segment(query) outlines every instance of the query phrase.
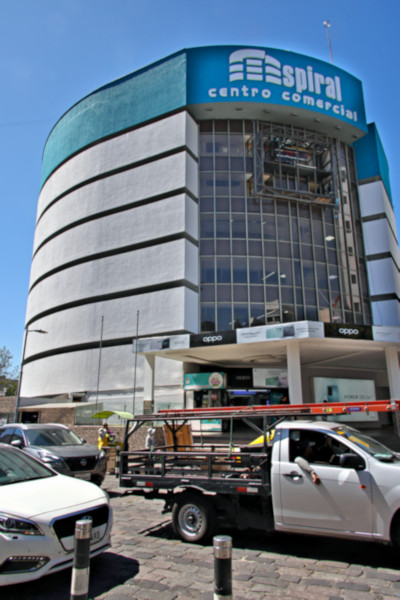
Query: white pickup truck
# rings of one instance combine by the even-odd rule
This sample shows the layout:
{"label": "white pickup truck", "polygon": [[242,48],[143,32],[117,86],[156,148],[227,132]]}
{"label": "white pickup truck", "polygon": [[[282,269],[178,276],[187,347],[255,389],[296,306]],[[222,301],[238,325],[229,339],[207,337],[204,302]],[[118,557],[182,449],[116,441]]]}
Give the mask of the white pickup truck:
{"label": "white pickup truck", "polygon": [[[162,446],[134,452],[128,450],[129,437],[142,425],[158,416],[148,416],[128,425],[118,473],[121,485],[143,494],[148,498],[165,499],[165,512],[172,510],[173,529],[184,541],[194,542],[206,539],[215,533],[217,526],[224,524],[241,528],[255,528],[259,530],[297,532],[400,544],[400,456],[365,434],[344,424],[327,421],[285,420],[275,423],[269,432],[263,427],[264,442],[258,447],[250,446],[242,447],[229,443],[224,446],[200,444],[180,447],[175,442],[173,448]],[[185,421],[170,421],[169,427],[176,433]]]}

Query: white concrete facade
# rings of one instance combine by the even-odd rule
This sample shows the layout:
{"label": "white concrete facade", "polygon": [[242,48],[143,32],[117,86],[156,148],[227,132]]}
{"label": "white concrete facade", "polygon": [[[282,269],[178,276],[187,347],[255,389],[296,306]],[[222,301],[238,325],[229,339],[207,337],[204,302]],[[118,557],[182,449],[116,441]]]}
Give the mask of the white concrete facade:
{"label": "white concrete facade", "polygon": [[359,186],[360,208],[363,225],[363,234],[367,265],[373,319],[374,325],[391,325],[398,326],[400,319],[400,253],[398,244],[394,211],[382,181],[373,181]]}
{"label": "white concrete facade", "polygon": [[[136,317],[139,310],[139,335],[146,336],[195,331],[198,327],[198,168],[197,164],[198,140],[197,125],[186,111],[176,114],[87,148],[61,165],[46,182],[40,195],[27,312],[28,327],[46,330],[48,335],[28,334],[21,394],[29,397],[83,392],[94,393],[99,373],[99,342],[101,321],[104,316],[99,390],[133,390],[133,358],[131,341],[136,334]],[[167,360],[157,360],[156,397],[183,400],[181,387],[183,367],[178,363]],[[143,402],[143,358],[139,357],[137,375],[138,402]],[[34,355],[36,360],[29,363],[29,357]]]}

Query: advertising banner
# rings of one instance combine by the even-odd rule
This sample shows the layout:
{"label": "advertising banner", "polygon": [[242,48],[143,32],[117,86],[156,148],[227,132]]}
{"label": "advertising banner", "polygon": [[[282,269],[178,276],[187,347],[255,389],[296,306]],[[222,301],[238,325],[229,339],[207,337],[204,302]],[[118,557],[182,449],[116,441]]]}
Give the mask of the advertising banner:
{"label": "advertising banner", "polygon": [[361,82],[350,74],[328,63],[303,55],[283,50],[250,46],[212,46],[201,48],[187,49],[187,104],[225,102],[253,102],[277,105],[291,109],[301,108],[334,118],[352,125],[366,132],[367,130],[362,88]]}
{"label": "advertising banner", "polygon": [[[314,377],[314,395],[316,403],[327,403],[327,412],[329,412],[329,403],[334,402],[351,402],[372,401],[376,400],[375,388],[375,384],[373,380],[356,379],[334,378]],[[342,415],[334,415],[331,420],[346,421],[374,421],[378,420],[378,414],[373,412],[369,413],[361,412],[356,406],[353,413]]]}
{"label": "advertising banner", "polygon": [[372,335],[374,340],[384,342],[389,342],[400,343],[400,327],[382,326],[372,326]]}
{"label": "advertising banner", "polygon": [[293,338],[306,338],[310,337],[317,338],[324,338],[324,330],[323,323],[306,321],[287,323],[274,325],[246,328],[237,329],[237,343],[265,342],[267,340],[275,340]]}
{"label": "advertising banner", "polygon": [[254,387],[259,388],[288,387],[288,372],[287,368],[253,368],[253,383]]}
{"label": "advertising banner", "polygon": [[[155,338],[139,339],[137,345],[137,352],[142,353],[167,349],[184,349],[190,347],[190,334],[183,334],[167,337],[161,337]],[[134,340],[132,350],[134,353],[136,350],[136,340]]]}

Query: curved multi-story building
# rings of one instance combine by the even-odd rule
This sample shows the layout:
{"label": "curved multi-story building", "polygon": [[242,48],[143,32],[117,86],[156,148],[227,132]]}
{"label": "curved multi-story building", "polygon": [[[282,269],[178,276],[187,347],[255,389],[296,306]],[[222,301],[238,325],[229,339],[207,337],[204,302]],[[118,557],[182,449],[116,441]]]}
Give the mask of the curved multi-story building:
{"label": "curved multi-story building", "polygon": [[[116,408],[129,408],[132,396],[140,406],[148,390],[158,403],[183,403],[183,373],[199,370],[221,371],[224,356],[230,369],[250,368],[254,362],[232,357],[234,339],[211,334],[205,338],[231,341],[217,359],[197,356],[189,334],[246,330],[253,327],[309,322],[341,327],[342,332],[387,326],[391,360],[398,356],[400,316],[399,253],[386,158],[374,123],[367,126],[361,81],[337,67],[303,55],[267,48],[219,46],[184,50],[103,87],[76,103],[55,125],[45,145],[26,321],[27,333],[21,396],[27,400],[67,394],[98,400]],[[169,338],[188,348],[181,362],[171,361],[173,349],[138,356],[131,343],[136,337],[148,339]],[[389,390],[391,375],[382,378],[381,365],[376,368],[375,388]],[[257,360],[256,367],[280,366],[266,349]],[[359,378],[362,366],[346,362]],[[324,328],[325,349],[331,343]],[[47,335],[37,335],[36,329],[46,330]]]}

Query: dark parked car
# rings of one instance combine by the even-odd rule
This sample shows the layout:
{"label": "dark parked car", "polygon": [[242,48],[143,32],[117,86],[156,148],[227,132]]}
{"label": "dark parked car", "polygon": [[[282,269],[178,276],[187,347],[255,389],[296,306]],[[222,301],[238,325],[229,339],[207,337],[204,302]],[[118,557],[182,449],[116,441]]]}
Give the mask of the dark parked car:
{"label": "dark parked car", "polygon": [[55,470],[63,474],[87,480],[100,485],[105,478],[107,460],[104,450],[100,450],[95,446],[87,443],[70,430],[66,426],[58,424],[27,424],[17,423],[0,426],[0,442],[22,449],[32,456],[47,464]]}

